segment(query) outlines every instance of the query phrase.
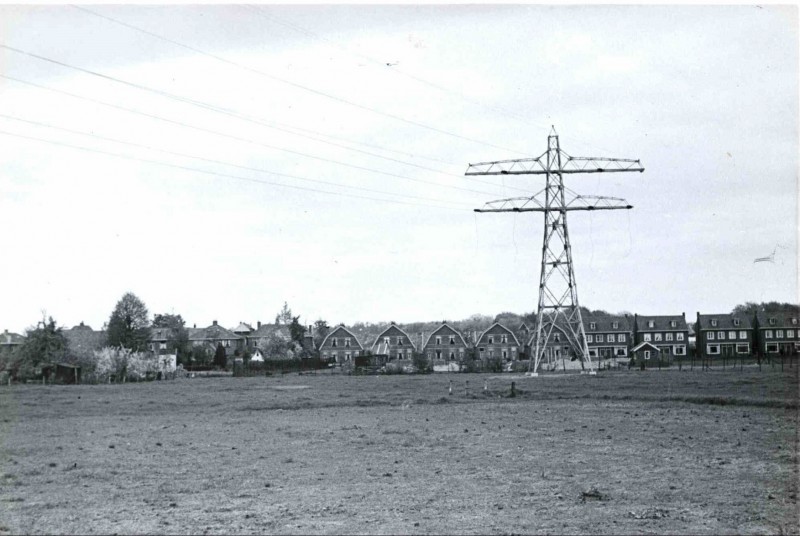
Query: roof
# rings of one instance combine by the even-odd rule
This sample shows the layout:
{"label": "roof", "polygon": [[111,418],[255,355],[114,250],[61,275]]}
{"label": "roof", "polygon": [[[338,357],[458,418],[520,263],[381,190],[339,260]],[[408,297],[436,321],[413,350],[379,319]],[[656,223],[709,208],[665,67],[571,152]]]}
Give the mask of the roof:
{"label": "roof", "polygon": [[68,341],[70,354],[85,354],[92,351],[101,349],[106,344],[107,340],[105,331],[95,331],[87,326],[77,326],[79,327],[63,330],[61,331]]}
{"label": "roof", "polygon": [[[756,315],[760,329],[780,327],[781,328],[800,328],[800,311],[793,312],[767,313],[760,311],[756,313]],[[774,319],[774,323],[770,323],[770,319]]]}
{"label": "roof", "polygon": [[363,350],[363,347],[359,341],[357,336],[343,325],[339,325],[330,331],[323,340],[319,347],[321,348],[325,345],[329,338],[336,334],[337,332],[342,331],[344,332],[354,339],[356,346],[357,344],[358,349]]}
{"label": "roof", "polygon": [[648,350],[657,352],[661,352],[659,348],[651,343],[646,341],[644,341],[632,348],[630,352],[637,352],[641,350]]}
{"label": "roof", "polygon": [[[478,338],[478,343],[480,343],[485,335],[486,335],[496,327],[498,327],[505,331],[512,336],[513,339],[517,346],[521,346],[520,345],[519,341],[514,333],[510,329],[503,325],[496,322],[493,324],[482,333],[480,335]],[[496,329],[493,333],[497,332]]]}
{"label": "roof", "polygon": [[[553,329],[558,331],[564,335],[564,341],[559,341],[559,344],[566,342],[570,343],[570,339],[565,330],[561,326],[557,325],[553,325]],[[538,333],[534,332],[529,339],[527,344],[531,347],[535,347],[537,334]],[[557,342],[552,339],[552,331],[551,333],[551,337],[548,337],[547,344]]]}
{"label": "roof", "polygon": [[248,324],[240,321],[239,325],[234,328],[230,329],[235,333],[244,333],[248,334],[253,331],[253,327]]}
{"label": "roof", "polygon": [[[637,315],[635,318],[636,330],[688,330],[688,328],[684,315],[662,315],[658,316],[644,315]],[[652,328],[648,327],[648,322],[654,322],[654,327]],[[675,321],[675,327],[670,326],[670,322]]]}
{"label": "roof", "polygon": [[[432,332],[427,338],[423,345],[423,349],[427,347],[433,337],[436,336],[439,332],[444,330],[446,333],[448,329],[453,334],[454,334],[460,339],[462,344],[466,347],[468,346],[464,338],[459,331],[455,329],[444,321],[439,327],[432,331]],[[448,337],[451,333],[448,332]]]}
{"label": "roof", "polygon": [[170,340],[175,338],[174,332],[171,328],[161,327],[151,327],[149,341],[165,341]]}
{"label": "roof", "polygon": [[22,345],[26,338],[20,334],[9,332],[6,329],[0,336],[0,345]]}
{"label": "roof", "polygon": [[[752,329],[752,323],[750,319],[747,315],[736,315],[728,313],[721,314],[698,314],[699,330],[718,329]],[[734,325],[734,319],[739,319],[739,325]],[[716,320],[716,326],[712,325],[712,320]]]}
{"label": "roof", "polygon": [[[587,333],[604,332],[628,332],[632,331],[632,323],[630,318],[622,315],[608,316],[582,315],[584,328]],[[590,327],[592,323],[596,324],[594,330]],[[617,328],[612,327],[615,322],[618,324]]]}
{"label": "roof", "polygon": [[291,340],[291,333],[288,325],[278,324],[262,324],[259,328],[246,335],[248,339],[259,338],[268,338],[276,336],[285,340]]}
{"label": "roof", "polygon": [[[392,324],[385,329],[377,336],[375,341],[372,346],[373,349],[382,340],[382,338],[387,336],[390,331],[394,330],[400,334],[404,335],[408,340],[411,347],[416,350],[414,343],[410,336],[396,324]],[[373,353],[378,353],[376,352],[373,350]]]}
{"label": "roof", "polygon": [[191,341],[214,340],[233,340],[242,339],[242,337],[223,327],[217,324],[213,324],[205,328],[188,328],[189,340]]}

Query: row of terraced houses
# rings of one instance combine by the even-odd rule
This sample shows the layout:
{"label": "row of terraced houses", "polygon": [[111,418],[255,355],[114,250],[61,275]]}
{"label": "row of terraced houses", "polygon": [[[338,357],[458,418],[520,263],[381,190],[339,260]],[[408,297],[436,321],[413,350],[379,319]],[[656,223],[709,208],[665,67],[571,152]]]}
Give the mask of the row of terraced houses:
{"label": "row of terraced houses", "polygon": [[[656,357],[671,359],[691,355],[701,358],[723,357],[796,355],[800,349],[799,313],[767,314],[698,314],[694,326],[690,326],[685,315],[584,316],[583,320],[590,356],[594,359],[629,358],[632,354],[647,360]],[[466,357],[507,362],[525,359],[532,355],[535,342],[535,328],[524,323],[514,326],[495,323],[482,332],[461,333],[446,321],[430,332],[408,333],[400,326],[393,323],[385,327],[376,337],[362,340],[348,327],[340,325],[331,329],[318,348],[314,348],[311,328],[307,331],[303,346],[318,351],[320,358],[338,363],[344,363],[368,354],[377,357],[378,361],[410,360],[416,352],[433,361],[463,361]],[[206,328],[188,328],[190,342],[195,346],[206,345],[213,348],[221,344],[230,356],[247,349],[255,361],[269,359],[269,343],[273,340],[291,341],[288,326],[258,323],[255,328],[243,322],[231,330],[214,323]],[[552,363],[573,357],[573,352],[566,333],[555,327],[544,349],[544,363]],[[64,332],[73,344],[86,345],[100,339],[99,333],[82,324]],[[150,349],[157,353],[165,352],[173,333],[167,328],[151,328]],[[22,344],[24,336],[6,331],[0,337],[0,351]]]}

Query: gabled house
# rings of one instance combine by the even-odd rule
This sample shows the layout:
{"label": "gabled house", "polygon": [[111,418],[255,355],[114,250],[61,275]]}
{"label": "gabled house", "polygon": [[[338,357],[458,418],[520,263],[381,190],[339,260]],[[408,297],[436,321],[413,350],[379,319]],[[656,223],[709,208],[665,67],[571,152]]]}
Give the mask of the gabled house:
{"label": "gabled house", "polygon": [[[581,367],[581,361],[578,359],[573,360],[576,356],[572,343],[564,329],[557,325],[554,325],[546,343],[540,349],[542,357],[540,364],[543,370],[572,369]],[[536,342],[537,332],[533,329],[531,337],[527,344],[526,354],[532,359],[536,353]]]}
{"label": "gabled house", "polygon": [[511,330],[499,323],[495,323],[479,335],[476,345],[476,358],[482,360],[488,360],[498,358],[504,362],[515,361],[519,358],[521,347],[519,340]]}
{"label": "gabled house", "polygon": [[320,345],[319,352],[321,359],[341,363],[355,361],[356,357],[363,355],[364,350],[356,335],[342,324],[329,332]]}
{"label": "gabled house", "polygon": [[205,328],[187,328],[189,341],[194,346],[206,346],[213,352],[220,343],[225,350],[226,355],[230,357],[243,348],[245,340],[244,338],[221,326],[214,319],[213,324]]}
{"label": "gabled house", "polygon": [[757,312],[754,318],[755,326],[755,336],[759,353],[769,356],[788,355],[797,355],[800,350],[800,310],[792,312],[774,313]]}
{"label": "gabled house", "polygon": [[702,359],[721,357],[731,357],[751,355],[755,348],[755,333],[751,319],[746,315],[724,314],[701,314],[697,312],[696,330],[695,334],[697,355]]}
{"label": "gabled house", "polygon": [[148,342],[148,346],[151,352],[159,355],[168,353],[168,343],[176,338],[174,332],[171,328],[161,327],[150,327],[150,336]]}
{"label": "gabled house", "polygon": [[388,360],[411,359],[416,351],[416,348],[410,336],[396,325],[393,323],[380,333],[376,338],[371,347],[371,353],[375,356],[383,356]]}
{"label": "gabled house", "polygon": [[603,316],[585,315],[582,319],[590,358],[602,360],[612,358],[627,358],[633,342],[633,330],[631,319],[627,316]]}
{"label": "gabled house", "polygon": [[688,328],[685,317],[685,312],[680,315],[664,315],[658,316],[634,315],[634,344],[638,345],[643,342],[649,342],[659,349],[661,358],[669,360],[674,356],[683,357],[687,356],[688,338]]}
{"label": "gabled house", "polygon": [[432,331],[424,345],[422,352],[429,360],[464,361],[469,350],[469,346],[463,336],[456,330],[445,322],[440,326]]}
{"label": "gabled house", "polygon": [[19,334],[10,332],[6,328],[0,336],[0,354],[5,353],[9,354],[15,352],[24,342],[26,338]]}
{"label": "gabled house", "polygon": [[240,322],[236,327],[231,329],[232,332],[240,336],[245,337],[249,335],[254,331],[252,327],[248,323]]}

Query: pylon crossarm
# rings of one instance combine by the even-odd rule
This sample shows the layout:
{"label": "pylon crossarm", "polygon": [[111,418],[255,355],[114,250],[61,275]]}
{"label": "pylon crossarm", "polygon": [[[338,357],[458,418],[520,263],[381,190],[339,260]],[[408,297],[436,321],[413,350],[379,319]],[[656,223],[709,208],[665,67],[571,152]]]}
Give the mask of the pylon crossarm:
{"label": "pylon crossarm", "polygon": [[537,158],[507,160],[469,164],[465,175],[490,175],[513,174],[544,174],[548,173],[547,161],[546,159],[547,151]]}
{"label": "pylon crossarm", "polygon": [[625,199],[612,197],[573,194],[573,196],[566,204],[567,210],[610,210],[629,209],[633,208]]}
{"label": "pylon crossarm", "polygon": [[561,151],[562,156],[567,157],[562,159],[562,166],[561,173],[587,173],[610,172],[643,172],[644,170],[639,160],[629,159],[590,157],[573,157]]}

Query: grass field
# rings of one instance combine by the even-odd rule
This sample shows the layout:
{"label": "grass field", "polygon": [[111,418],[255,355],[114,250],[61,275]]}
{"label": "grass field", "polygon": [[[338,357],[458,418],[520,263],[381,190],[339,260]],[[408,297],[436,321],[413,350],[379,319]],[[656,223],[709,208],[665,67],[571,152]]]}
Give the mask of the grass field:
{"label": "grass field", "polygon": [[[781,371],[747,368],[743,371],[637,371],[531,378],[510,375],[348,376],[328,374],[238,378],[211,378],[117,385],[44,386],[25,385],[0,388],[0,533],[628,533],[643,534],[798,533],[798,368]],[[509,397],[512,380],[518,396]]]}

